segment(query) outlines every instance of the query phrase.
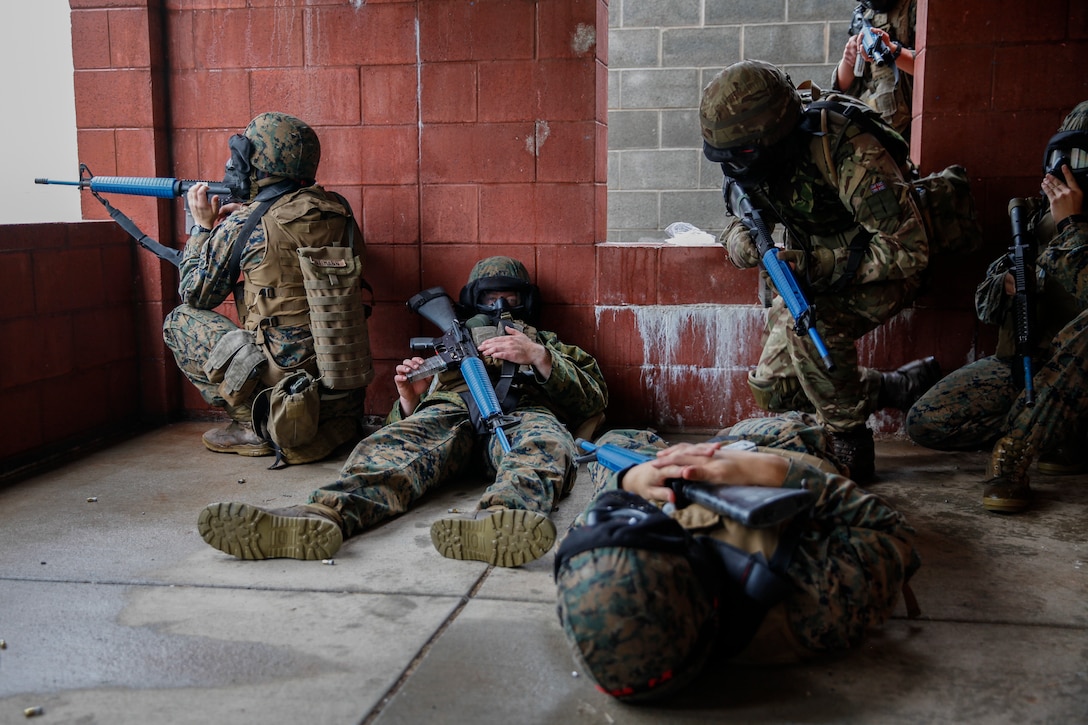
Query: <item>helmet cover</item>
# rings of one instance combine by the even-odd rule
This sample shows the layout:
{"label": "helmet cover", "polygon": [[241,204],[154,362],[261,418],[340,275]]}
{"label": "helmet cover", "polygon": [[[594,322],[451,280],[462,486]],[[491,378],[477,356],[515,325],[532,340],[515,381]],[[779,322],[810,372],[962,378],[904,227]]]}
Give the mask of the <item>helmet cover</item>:
{"label": "helmet cover", "polygon": [[[513,317],[535,324],[539,315],[539,289],[534,285],[524,264],[518,260],[505,256],[494,256],[478,261],[474,266],[469,276],[467,284],[463,287],[459,296],[459,304],[463,313],[467,316],[479,313],[490,315],[503,310],[509,311]],[[484,300],[484,294],[495,291],[509,291],[518,293],[518,305],[510,305],[501,302],[498,306],[487,304]]]}
{"label": "helmet cover", "polygon": [[700,108],[700,119],[703,139],[707,145],[719,149],[726,149],[753,146],[769,147],[787,136],[801,121],[802,105],[800,97],[789,76],[776,66],[760,60],[745,60],[727,67],[712,79],[703,90]]}
{"label": "helmet cover", "polygon": [[308,186],[315,181],[321,154],[320,143],[316,133],[309,125],[294,116],[277,112],[267,112],[256,116],[246,128],[243,134],[252,143],[252,155],[250,161],[252,167],[267,176],[283,177],[296,180]]}
{"label": "helmet cover", "polygon": [[710,567],[700,547],[679,524],[636,495],[619,491],[607,491],[599,496],[586,515],[586,525],[571,531],[556,554],[555,575],[558,591],[558,615],[576,661],[606,694],[627,701],[658,699],[679,690],[698,673],[715,644],[718,621],[715,592],[708,591],[707,583],[717,579],[704,570]]}

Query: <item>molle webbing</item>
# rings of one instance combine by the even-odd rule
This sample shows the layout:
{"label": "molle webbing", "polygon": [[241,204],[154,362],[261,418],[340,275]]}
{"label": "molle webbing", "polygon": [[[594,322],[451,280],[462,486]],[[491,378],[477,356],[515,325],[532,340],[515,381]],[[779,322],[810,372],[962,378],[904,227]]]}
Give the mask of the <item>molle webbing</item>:
{"label": "molle webbing", "polygon": [[305,289],[310,311],[310,323],[318,365],[324,387],[336,390],[347,390],[365,387],[373,378],[373,371],[367,320],[362,300],[360,282],[362,262],[351,247],[302,247],[297,250],[305,283]]}

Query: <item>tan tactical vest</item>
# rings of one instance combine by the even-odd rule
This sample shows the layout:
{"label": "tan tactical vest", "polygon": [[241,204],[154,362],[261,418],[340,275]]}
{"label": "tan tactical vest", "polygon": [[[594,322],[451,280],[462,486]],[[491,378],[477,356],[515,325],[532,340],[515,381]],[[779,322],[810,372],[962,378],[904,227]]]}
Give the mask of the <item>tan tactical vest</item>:
{"label": "tan tactical vest", "polygon": [[302,366],[320,375],[322,385],[335,391],[365,387],[374,377],[367,322],[360,286],[365,249],[362,236],[347,204],[314,185],[286,195],[272,206],[261,220],[266,239],[265,258],[255,267],[246,271],[244,286],[245,328],[256,333],[256,341],[265,351],[269,361],[270,382],[275,382],[288,372],[275,364],[268,352],[264,333],[269,327],[308,326],[314,338],[316,362],[309,360]]}

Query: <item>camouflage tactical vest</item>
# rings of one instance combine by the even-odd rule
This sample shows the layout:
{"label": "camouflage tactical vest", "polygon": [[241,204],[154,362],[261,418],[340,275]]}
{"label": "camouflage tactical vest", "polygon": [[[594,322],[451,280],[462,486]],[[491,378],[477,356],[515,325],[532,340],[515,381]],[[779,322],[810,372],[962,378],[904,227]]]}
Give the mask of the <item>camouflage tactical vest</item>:
{"label": "camouflage tactical vest", "polygon": [[[329,389],[344,390],[365,387],[374,377],[367,322],[368,311],[363,304],[361,290],[364,249],[363,239],[349,207],[340,197],[329,195],[317,185],[286,194],[266,212],[261,221],[266,241],[265,257],[256,267],[246,270],[244,286],[245,328],[255,331],[257,344],[264,346],[264,330],[273,327],[309,327],[314,339],[316,361],[310,360],[303,366],[320,375],[322,385]],[[270,383],[274,383],[289,371],[281,369],[269,358]],[[317,282],[308,281],[307,277],[318,278]]]}

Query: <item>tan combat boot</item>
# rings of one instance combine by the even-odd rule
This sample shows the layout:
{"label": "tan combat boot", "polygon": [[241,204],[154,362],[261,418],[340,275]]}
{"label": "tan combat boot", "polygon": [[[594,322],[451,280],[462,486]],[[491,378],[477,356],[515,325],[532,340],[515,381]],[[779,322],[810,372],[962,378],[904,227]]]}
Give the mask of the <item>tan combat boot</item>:
{"label": "tan combat boot", "polygon": [[542,557],[550,550],[556,540],[556,527],[546,515],[536,512],[494,506],[475,513],[473,517],[451,518],[437,520],[431,527],[431,539],[437,551],[445,557],[460,560],[476,560],[503,567],[517,567]]}
{"label": "tan combat boot", "polygon": [[202,439],[205,446],[212,451],[222,453],[231,453],[246,456],[255,457],[272,455],[273,451],[272,447],[255,433],[252,423],[233,420],[226,427],[214,428],[204,433]]}
{"label": "tan combat boot", "polygon": [[998,513],[1016,513],[1022,511],[1029,505],[1031,497],[1027,470],[1031,463],[1031,457],[1027,454],[1024,441],[1005,436],[996,443],[992,453],[989,469],[990,478],[985,483],[982,499],[983,506],[986,510]]}
{"label": "tan combat boot", "polygon": [[242,503],[214,503],[203,509],[198,518],[198,530],[203,539],[212,547],[241,559],[256,560],[275,558],[289,558],[303,560],[318,560],[331,558],[341,547],[343,540],[342,518],[334,508],[315,503],[278,509],[266,509]]}

